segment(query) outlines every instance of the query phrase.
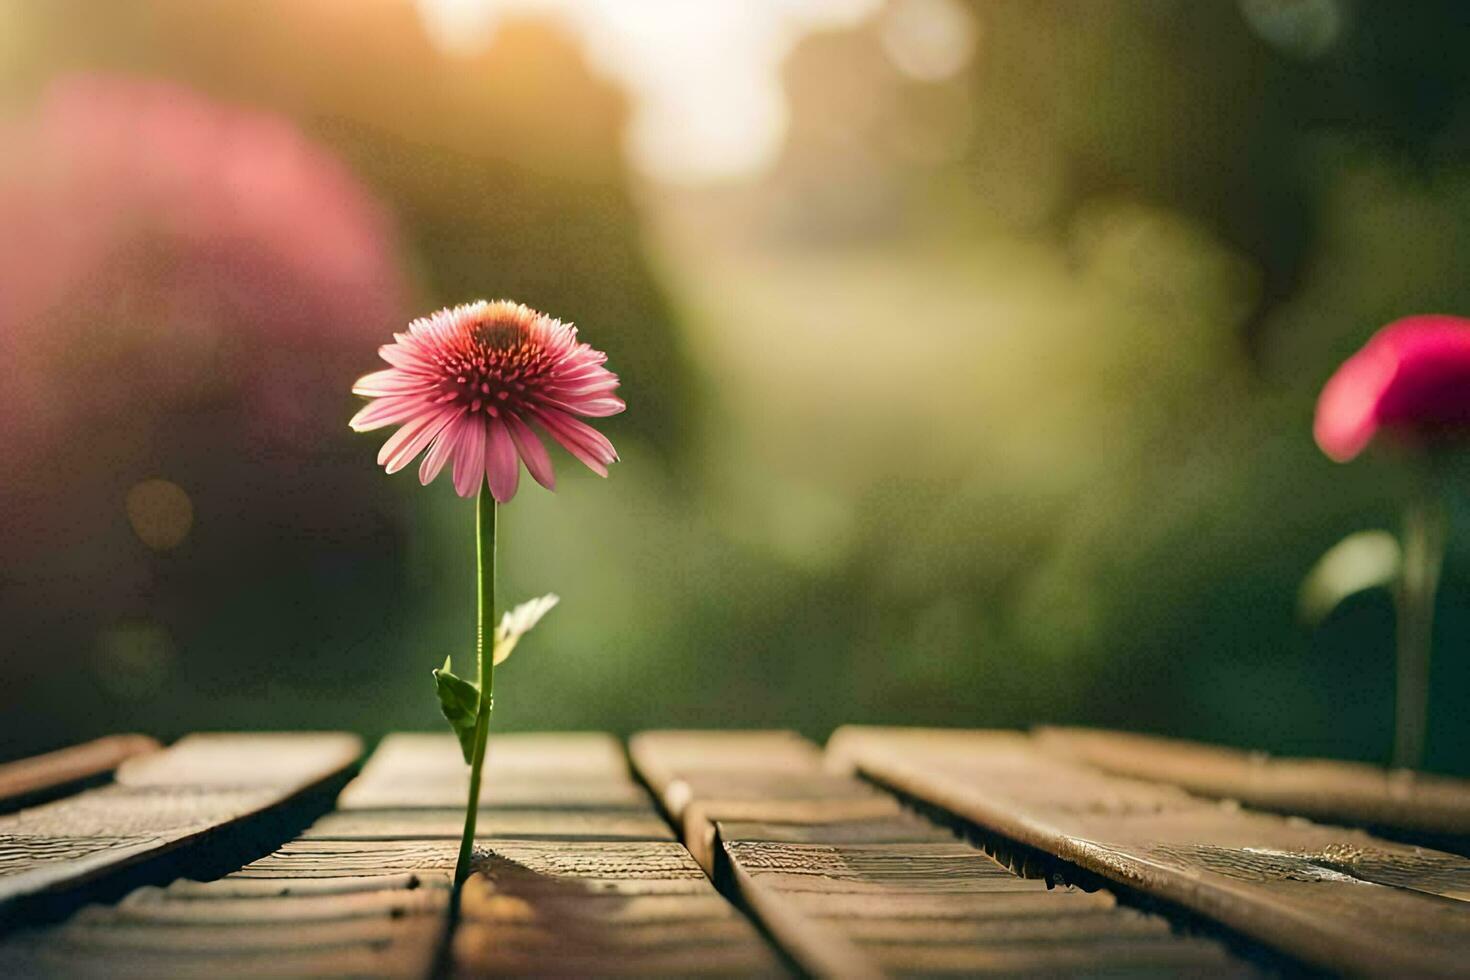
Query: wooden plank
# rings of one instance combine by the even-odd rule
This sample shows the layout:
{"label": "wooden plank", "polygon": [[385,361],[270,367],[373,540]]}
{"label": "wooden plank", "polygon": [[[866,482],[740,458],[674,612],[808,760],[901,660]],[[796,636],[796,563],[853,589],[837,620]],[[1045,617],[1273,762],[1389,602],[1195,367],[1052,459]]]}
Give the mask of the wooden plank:
{"label": "wooden plank", "polygon": [[1404,975],[1459,974],[1470,959],[1470,861],[1454,855],[1382,841],[1362,832],[1242,809],[1236,804],[1201,799],[1175,787],[1123,778],[1047,754],[1020,733],[847,728],[835,733],[827,750],[836,768],[853,768],[870,779],[999,834],[1159,900],[1183,907],[1310,964],[1343,972]]}
{"label": "wooden plank", "polygon": [[896,799],[849,775],[824,772],[821,751],[790,733],[650,732],[631,741],[633,762],[680,824],[690,848],[754,914],[803,971],[818,976],[853,977],[950,973],[1105,973],[1143,969],[1200,973],[1242,972],[1242,967],[1218,942],[1175,935],[1166,920],[1118,906],[1113,897],[1017,876],[979,849],[905,810]]}
{"label": "wooden plank", "polygon": [[[647,809],[647,796],[631,779],[620,744],[611,736],[599,733],[492,734],[488,744],[480,802],[482,808],[543,809]],[[468,769],[452,736],[426,733],[398,733],[385,739],[358,777],[339,798],[339,809],[463,809],[468,789]]]}
{"label": "wooden plank", "polygon": [[[467,770],[454,737],[446,733],[399,733],[387,736],[339,798],[339,809],[322,817],[300,837],[238,872],[236,877],[256,879],[306,879],[452,873],[463,823],[463,805],[468,783]],[[670,830],[658,818],[646,793],[633,782],[618,741],[602,733],[493,734],[489,744],[476,841],[483,848],[504,840],[673,840]]]}
{"label": "wooden plank", "polygon": [[[492,736],[488,749],[476,837],[530,839],[673,840],[672,831],[654,810],[647,794],[633,780],[620,745],[613,737],[600,733],[518,733]],[[401,733],[386,737],[358,777],[342,792],[339,811],[326,815],[302,839],[369,840],[459,840],[469,776],[456,742],[449,734]]]}
{"label": "wooden plank", "polygon": [[220,835],[247,825],[341,774],[358,756],[361,742],[354,736],[337,733],[316,734],[191,735],[165,751],[135,756],[120,764],[114,783],[57,801],[0,816],[0,921],[12,922],[27,914],[62,909],[71,894],[126,871],[133,871],[190,848],[220,841]]}
{"label": "wooden plank", "polygon": [[[630,738],[629,749],[634,765],[660,800],[665,812],[681,828],[681,838],[704,870],[712,874],[716,852],[715,828],[718,821],[758,822],[789,826],[820,824],[851,827],[856,822],[887,821],[914,833],[943,833],[907,815],[895,799],[847,776],[831,776],[823,770],[821,749],[794,733],[783,731],[672,731],[645,731]],[[898,826],[891,826],[891,832],[903,833]]]}
{"label": "wooden plank", "polygon": [[[491,737],[477,836],[476,873],[467,884],[449,961],[454,975],[502,974],[771,975],[784,972],[780,962],[753,927],[721,898],[632,778],[619,742],[602,734],[510,734]],[[356,875],[453,870],[461,826],[467,774],[457,746],[449,735],[398,735],[387,739],[343,797],[346,808],[323,818],[300,839],[241,873],[250,877]]]}
{"label": "wooden plank", "polygon": [[[477,822],[477,838],[621,840],[674,840],[673,832],[666,821],[649,807],[638,810],[620,808],[605,810],[573,809],[482,809]],[[301,835],[303,840],[457,840],[462,832],[464,812],[462,808],[389,809],[375,810],[360,809],[337,811],[325,815]]]}
{"label": "wooden plank", "polygon": [[62,925],[17,935],[0,947],[0,975],[46,977],[255,977],[259,976],[420,978],[429,976],[448,921],[450,882],[448,875],[416,874],[362,878],[341,875],[304,880],[240,878],[234,875],[212,882],[180,882],[165,888],[141,888],[116,906],[92,906]]}
{"label": "wooden plank", "polygon": [[783,975],[784,968],[748,922],[721,897],[683,847],[673,842],[497,841],[480,861],[480,871],[466,884],[461,921],[451,946],[455,976],[494,974],[537,975],[721,975],[762,976]]}
{"label": "wooden plank", "polygon": [[[57,927],[17,934],[0,947],[0,975],[168,977],[249,976],[423,978],[431,974],[448,932],[453,854],[449,841],[369,840],[336,841],[319,833],[317,839],[294,842],[213,882],[177,881],[164,888],[139,888],[114,906],[90,906]],[[369,764],[380,778],[392,781],[396,774],[374,757]],[[155,783],[161,775],[155,770],[133,778]],[[354,811],[356,816],[371,819],[373,811]],[[299,769],[298,760],[287,759],[284,765]],[[208,761],[194,755],[193,764]]]}
{"label": "wooden plank", "polygon": [[[248,975],[428,977],[445,945],[451,880],[463,811],[422,805],[463,790],[463,762],[448,735],[387,738],[343,795],[355,806],[326,815],[298,838],[216,882],[186,882],[136,892],[113,908],[89,908],[63,925],[0,946],[0,975],[153,976]],[[451,972],[703,974],[707,973],[780,974],[781,963],[751,925],[719,896],[632,780],[618,744],[606,736],[511,736],[494,740],[491,801],[510,797],[534,804],[532,810],[488,806],[480,818],[476,874],[467,888],[462,925],[452,946]],[[575,793],[584,780],[617,792]],[[576,803],[560,810],[547,802],[571,798]]]}
{"label": "wooden plank", "polygon": [[1405,770],[1389,770],[1365,764],[1321,759],[1284,758],[1156,736],[1078,728],[1042,728],[1033,733],[1038,745],[1054,754],[1093,765],[1117,775],[1172,784],[1202,796],[1234,800],[1253,807],[1316,819],[1450,839],[1470,840],[1470,781]]}
{"label": "wooden plank", "polygon": [[142,735],[127,734],[108,736],[33,757],[0,764],[0,812],[6,812],[72,791],[110,775],[123,761],[143,753],[157,751],[161,746],[155,739]]}
{"label": "wooden plank", "polygon": [[[651,798],[633,781],[619,743],[601,734],[492,735],[477,835],[476,873],[466,885],[459,923],[450,947],[449,971],[456,975],[511,974],[780,975],[784,967],[762,938],[715,890],[654,809]],[[343,797],[347,807],[318,821],[303,837],[239,873],[240,878],[309,880],[348,875],[451,874],[457,852],[466,779],[458,747],[449,735],[398,735],[387,739]]]}

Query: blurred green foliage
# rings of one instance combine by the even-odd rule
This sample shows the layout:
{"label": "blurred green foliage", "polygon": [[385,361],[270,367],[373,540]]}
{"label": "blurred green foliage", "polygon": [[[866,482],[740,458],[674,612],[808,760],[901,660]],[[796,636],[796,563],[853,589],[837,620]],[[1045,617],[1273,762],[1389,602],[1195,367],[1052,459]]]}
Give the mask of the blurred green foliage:
{"label": "blurred green foliage", "polygon": [[[502,514],[503,591],[512,601],[555,589],[564,599],[497,681],[497,727],[791,726],[820,737],[843,721],[986,726],[1092,722],[1290,752],[1383,760],[1390,745],[1393,609],[1383,593],[1358,595],[1313,629],[1296,619],[1297,587],[1318,556],[1349,532],[1394,525],[1402,480],[1389,457],[1336,467],[1312,446],[1309,418],[1319,385],[1380,323],[1411,312],[1470,312],[1470,116],[1463,60],[1470,16],[1459,3],[971,0],[977,49],[962,73],[938,82],[908,78],[884,56],[881,19],[804,39],[783,67],[792,121],[775,169],[746,182],[710,187],[665,187],[630,175],[620,151],[629,105],[553,24],[512,24],[476,56],[437,54],[408,4],[150,2],[104,5],[67,0],[7,8],[26,43],[5,48],[0,75],[9,104],[24,109],[58,72],[83,68],[161,75],[287,115],[342,158],[392,208],[422,310],[483,295],[513,297],[577,322],[623,377],[629,411],[605,427],[624,457],[605,484],[561,461],[557,495],[527,489]],[[196,727],[293,727],[306,719],[371,733],[438,725],[430,669],[472,641],[473,511],[449,490],[374,471],[375,440],[345,434],[341,443],[381,497],[363,512],[372,549],[321,538],[271,551],[291,522],[265,527],[253,569],[209,592],[184,587],[199,568],[233,568],[205,513],[180,549],[155,555],[127,538],[155,584],[121,605],[79,595],[62,621],[28,622],[6,660],[5,745],[16,753],[121,727],[172,735]],[[1470,774],[1469,533],[1451,543],[1433,681],[1430,766]],[[147,683],[109,683],[134,669]]]}

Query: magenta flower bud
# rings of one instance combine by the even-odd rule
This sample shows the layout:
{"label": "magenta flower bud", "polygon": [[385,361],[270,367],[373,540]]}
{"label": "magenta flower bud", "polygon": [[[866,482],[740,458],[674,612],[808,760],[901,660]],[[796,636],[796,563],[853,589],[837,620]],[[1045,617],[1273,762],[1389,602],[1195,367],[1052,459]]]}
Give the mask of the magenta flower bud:
{"label": "magenta flower bud", "polygon": [[1423,443],[1470,433],[1470,320],[1448,315],[1422,315],[1400,319],[1380,329],[1361,350],[1344,362],[1324,386],[1317,405],[1313,434],[1323,453],[1342,463],[1355,457],[1385,429],[1411,441]]}

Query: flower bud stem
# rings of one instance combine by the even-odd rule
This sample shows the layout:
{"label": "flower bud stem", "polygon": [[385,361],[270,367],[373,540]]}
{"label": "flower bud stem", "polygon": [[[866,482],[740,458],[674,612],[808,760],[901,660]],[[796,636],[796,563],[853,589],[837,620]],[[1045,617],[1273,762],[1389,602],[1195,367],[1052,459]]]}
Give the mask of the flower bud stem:
{"label": "flower bud stem", "polygon": [[455,872],[456,889],[467,879],[471,872],[482,772],[488,737],[490,713],[493,707],[493,655],[487,652],[487,626],[490,632],[492,648],[494,629],[497,505],[493,497],[482,484],[478,494],[476,519],[477,609],[476,656],[476,682],[480,695],[474,738],[464,829]]}
{"label": "flower bud stem", "polygon": [[1416,489],[1405,508],[1403,535],[1403,568],[1397,595],[1397,676],[1393,767],[1419,769],[1424,763],[1426,738],[1430,655],[1432,640],[1435,600],[1444,555],[1447,520],[1437,481],[1426,476]]}

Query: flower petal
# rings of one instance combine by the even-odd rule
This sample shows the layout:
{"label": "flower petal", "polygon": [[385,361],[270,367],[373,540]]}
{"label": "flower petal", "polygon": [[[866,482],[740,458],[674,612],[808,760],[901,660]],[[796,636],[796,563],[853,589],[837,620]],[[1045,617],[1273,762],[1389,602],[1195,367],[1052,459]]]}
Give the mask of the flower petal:
{"label": "flower petal", "polygon": [[507,414],[506,423],[521,458],[525,463],[527,469],[536,481],[548,490],[555,490],[555,479],[553,466],[549,454],[540,439],[525,421],[513,414]]}
{"label": "flower petal", "polygon": [[352,386],[352,392],[358,395],[376,398],[390,396],[402,396],[426,393],[432,391],[432,383],[430,379],[410,375],[396,368],[390,368],[363,376]]}
{"label": "flower petal", "polygon": [[459,496],[468,498],[475,495],[481,485],[485,471],[485,451],[486,433],[483,417],[471,415],[465,419],[466,429],[454,454],[453,478],[456,491]]}
{"label": "flower petal", "polygon": [[430,410],[407,423],[390,437],[380,450],[377,461],[391,474],[398,472],[423,450],[453,416],[453,410]]}
{"label": "flower petal", "polygon": [[546,386],[545,393],[550,397],[565,400],[588,396],[611,395],[620,385],[619,380],[614,375],[611,379],[605,378],[564,383],[556,382]]}
{"label": "flower petal", "polygon": [[354,415],[348,424],[353,431],[362,432],[370,431],[408,420],[426,409],[422,399],[416,397],[394,396],[378,399],[367,405]]}
{"label": "flower petal", "polygon": [[622,399],[614,397],[603,397],[601,398],[581,398],[558,403],[559,407],[569,412],[588,417],[605,417],[619,414],[627,408]]}
{"label": "flower petal", "polygon": [[491,418],[487,425],[487,441],[485,453],[485,470],[492,495],[498,503],[506,503],[512,499],[518,487],[520,464],[516,449],[506,425],[500,418]]}
{"label": "flower petal", "polygon": [[592,427],[554,408],[542,406],[537,409],[537,418],[550,434],[572,455],[601,476],[607,477],[606,464],[617,460],[617,454],[609,441]]}
{"label": "flower petal", "polygon": [[429,369],[433,366],[416,352],[403,343],[397,343],[381,346],[378,352],[381,358],[394,367],[406,370],[424,370]]}
{"label": "flower petal", "polygon": [[1368,347],[1347,360],[1329,380],[1319,396],[1314,421],[1314,437],[1322,451],[1334,461],[1345,462],[1357,456],[1370,443],[1378,428],[1377,409],[1383,391],[1393,379],[1397,366],[1390,353],[1379,347]]}
{"label": "flower petal", "polygon": [[440,430],[422,461],[419,472],[420,483],[426,486],[438,476],[444,465],[451,457],[464,434],[465,428],[468,423],[462,408],[455,417]]}

